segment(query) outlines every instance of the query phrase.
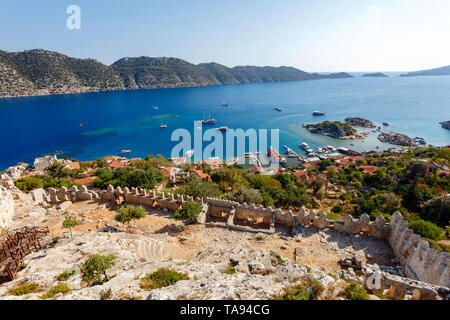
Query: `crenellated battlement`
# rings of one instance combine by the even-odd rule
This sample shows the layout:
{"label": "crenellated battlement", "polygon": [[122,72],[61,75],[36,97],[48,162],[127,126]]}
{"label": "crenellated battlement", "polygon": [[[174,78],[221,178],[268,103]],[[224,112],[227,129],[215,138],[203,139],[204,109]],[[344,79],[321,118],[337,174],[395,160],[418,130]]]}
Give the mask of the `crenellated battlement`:
{"label": "crenellated battlement", "polygon": [[[243,231],[255,232],[274,233],[276,224],[292,228],[292,234],[296,236],[298,226],[307,226],[322,229],[329,228],[340,232],[355,234],[361,233],[385,240],[389,242],[396,257],[400,259],[405,268],[407,274],[410,278],[443,286],[450,287],[450,253],[439,253],[433,249],[429,248],[429,243],[408,228],[408,223],[398,211],[394,213],[389,224],[381,215],[371,222],[368,215],[364,214],[357,218],[347,215],[344,220],[329,220],[325,212],[318,213],[312,209],[308,210],[302,206],[296,214],[291,210],[285,211],[278,208],[266,207],[216,198],[196,199],[190,196],[176,195],[155,190],[148,191],[140,188],[115,188],[110,184],[105,191],[96,192],[83,186],[79,189],[75,186],[68,190],[65,186],[57,190],[50,187],[46,196],[48,203],[57,203],[67,201],[79,201],[92,200],[113,201],[118,204],[125,203],[135,204],[174,211],[187,202],[194,201],[201,203],[203,209],[199,217],[199,222],[220,227],[230,228]],[[208,221],[208,217],[212,217],[223,221]]]}

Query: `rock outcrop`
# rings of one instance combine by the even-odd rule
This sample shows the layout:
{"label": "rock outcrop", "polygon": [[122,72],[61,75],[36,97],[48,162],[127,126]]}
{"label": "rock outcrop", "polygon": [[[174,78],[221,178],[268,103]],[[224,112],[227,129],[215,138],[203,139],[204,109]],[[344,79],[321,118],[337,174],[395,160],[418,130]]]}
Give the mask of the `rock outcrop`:
{"label": "rock outcrop", "polygon": [[449,130],[450,130],[450,119],[449,121],[445,121],[441,122],[440,123],[442,127],[443,128]]}
{"label": "rock outcrop", "polygon": [[405,146],[413,147],[417,145],[411,138],[406,135],[392,132],[388,133],[383,132],[377,137],[379,141],[380,141],[384,143],[389,143],[394,145]]}
{"label": "rock outcrop", "polygon": [[0,186],[0,227],[7,227],[11,224],[13,216],[14,216],[14,201],[11,192],[5,188]]}
{"label": "rock outcrop", "polygon": [[345,120],[346,123],[352,126],[362,127],[369,128],[373,128],[377,126],[372,122],[369,120],[363,118],[357,117],[347,117]]}
{"label": "rock outcrop", "polygon": [[320,134],[331,137],[339,139],[360,139],[364,138],[364,134],[358,134],[356,130],[351,126],[349,124],[338,121],[334,121],[332,122],[328,121],[324,121],[324,122],[312,124],[303,124],[302,126],[308,130],[313,133]]}

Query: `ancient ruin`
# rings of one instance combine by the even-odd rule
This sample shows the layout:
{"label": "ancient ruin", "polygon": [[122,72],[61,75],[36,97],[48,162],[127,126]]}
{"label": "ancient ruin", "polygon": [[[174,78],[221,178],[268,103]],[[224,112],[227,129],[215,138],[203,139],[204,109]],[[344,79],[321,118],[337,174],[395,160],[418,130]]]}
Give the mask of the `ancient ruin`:
{"label": "ancient ruin", "polygon": [[[444,252],[440,253],[430,247],[427,241],[423,240],[409,228],[407,223],[399,212],[394,213],[389,223],[380,215],[372,222],[367,214],[363,214],[358,220],[347,214],[344,220],[330,220],[324,212],[317,214],[315,210],[308,210],[303,207],[296,213],[275,208],[243,204],[237,202],[212,198],[202,199],[170,194],[153,190],[148,191],[143,189],[114,187],[110,185],[106,190],[96,192],[83,187],[79,191],[75,186],[68,190],[64,187],[60,189],[49,189],[48,194],[43,194],[43,199],[49,203],[58,203],[82,201],[93,199],[105,201],[112,201],[119,204],[123,202],[174,211],[188,201],[197,201],[202,204],[203,209],[198,218],[198,223],[219,227],[257,233],[274,234],[277,227],[289,228],[294,237],[297,233],[299,227],[312,227],[320,229],[329,229],[348,234],[363,234],[388,241],[395,255],[404,267],[406,275],[412,280],[407,282],[387,276],[383,277],[385,283],[393,286],[392,292],[401,296],[397,291],[403,292],[405,287],[417,290],[423,287],[427,294],[421,294],[429,297],[431,289],[434,295],[441,293],[447,294],[450,286],[450,273],[449,268],[450,254]],[[403,288],[395,290],[395,286]]]}

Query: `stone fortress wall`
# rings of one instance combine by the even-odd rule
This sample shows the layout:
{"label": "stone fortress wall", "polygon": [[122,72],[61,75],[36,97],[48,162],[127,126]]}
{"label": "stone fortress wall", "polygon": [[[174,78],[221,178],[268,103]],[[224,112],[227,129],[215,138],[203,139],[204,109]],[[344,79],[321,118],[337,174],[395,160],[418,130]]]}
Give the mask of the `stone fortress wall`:
{"label": "stone fortress wall", "polygon": [[[296,215],[290,210],[284,212],[280,209],[244,204],[232,201],[213,198],[203,199],[180,195],[166,194],[153,190],[147,191],[143,189],[114,187],[110,185],[107,189],[99,192],[89,190],[83,185],[79,191],[75,186],[68,190],[64,187],[57,190],[50,188],[47,193],[38,195],[51,204],[66,201],[81,201],[94,199],[120,203],[124,202],[174,211],[188,201],[197,201],[201,203],[203,208],[198,218],[199,223],[246,231],[274,234],[276,224],[292,229],[292,234],[296,235],[299,226],[309,226],[322,229],[329,228],[340,232],[354,234],[361,233],[389,241],[395,255],[405,267],[407,276],[416,280],[450,288],[450,254],[444,252],[440,253],[429,247],[429,243],[408,228],[408,223],[398,211],[394,213],[389,224],[381,215],[372,222],[367,214],[363,214],[359,219],[355,219],[351,215],[347,215],[343,221],[329,220],[324,212],[319,215],[312,209],[308,212],[303,206]],[[216,218],[223,220],[218,222]]]}

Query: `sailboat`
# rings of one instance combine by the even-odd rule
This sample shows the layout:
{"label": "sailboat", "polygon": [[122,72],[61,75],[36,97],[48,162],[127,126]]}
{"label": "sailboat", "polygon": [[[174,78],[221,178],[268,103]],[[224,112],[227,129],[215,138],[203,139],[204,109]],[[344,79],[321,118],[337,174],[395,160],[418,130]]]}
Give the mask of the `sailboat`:
{"label": "sailboat", "polygon": [[209,112],[209,119],[205,120],[204,117],[203,118],[204,120],[202,120],[202,124],[213,124],[215,123],[215,119],[211,118],[211,114]]}

